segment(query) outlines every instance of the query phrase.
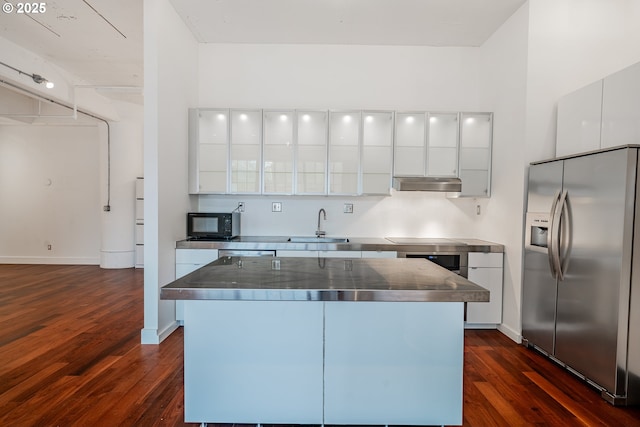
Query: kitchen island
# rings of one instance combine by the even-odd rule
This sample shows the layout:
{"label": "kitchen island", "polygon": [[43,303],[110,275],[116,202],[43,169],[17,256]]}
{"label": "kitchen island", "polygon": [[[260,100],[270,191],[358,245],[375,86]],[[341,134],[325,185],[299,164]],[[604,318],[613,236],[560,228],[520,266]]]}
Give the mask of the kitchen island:
{"label": "kitchen island", "polygon": [[162,288],[161,298],[185,300],[185,422],[217,423],[457,425],[462,424],[462,395],[464,303],[489,301],[489,291],[424,259],[324,259],[224,257]]}

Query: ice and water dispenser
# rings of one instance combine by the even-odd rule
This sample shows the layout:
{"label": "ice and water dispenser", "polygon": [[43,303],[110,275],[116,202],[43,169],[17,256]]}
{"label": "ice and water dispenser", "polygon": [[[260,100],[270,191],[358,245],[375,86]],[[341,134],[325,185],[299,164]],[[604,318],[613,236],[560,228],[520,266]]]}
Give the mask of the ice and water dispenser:
{"label": "ice and water dispenser", "polygon": [[548,246],[548,235],[550,223],[549,217],[549,213],[528,213],[526,219],[527,228],[526,226],[525,246],[542,248],[546,249]]}

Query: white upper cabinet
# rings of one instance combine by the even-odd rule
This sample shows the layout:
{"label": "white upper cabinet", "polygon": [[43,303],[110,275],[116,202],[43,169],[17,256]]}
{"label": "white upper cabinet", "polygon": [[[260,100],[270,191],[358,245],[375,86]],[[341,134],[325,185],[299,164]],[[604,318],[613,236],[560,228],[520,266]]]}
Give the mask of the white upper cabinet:
{"label": "white upper cabinet", "polygon": [[227,171],[229,148],[229,110],[202,109],[198,110],[193,109],[189,111],[190,117],[190,164],[189,189],[190,193],[224,193],[228,192],[227,183]]}
{"label": "white upper cabinet", "polygon": [[427,160],[427,175],[435,177],[458,177],[458,134],[459,130],[458,117],[458,113],[429,113]]}
{"label": "white upper cabinet", "polygon": [[231,110],[230,114],[231,118],[230,137],[230,187],[229,192],[235,194],[239,193],[260,194],[261,159],[262,129],[262,110]]}
{"label": "white upper cabinet", "polygon": [[601,148],[640,143],[640,62],[606,77],[603,84],[602,115],[602,135]]}
{"label": "white upper cabinet", "polygon": [[294,182],[294,130],[295,114],[291,111],[264,111],[264,118],[263,175],[263,194],[292,194]]}
{"label": "white upper cabinet", "polygon": [[426,171],[426,115],[422,112],[402,112],[396,114],[396,125],[394,155],[394,176],[424,176]]}
{"label": "white upper cabinet", "polygon": [[569,94],[561,98],[558,103],[557,112],[556,156],[562,156],[600,149],[600,140],[603,87],[601,79],[594,83]]}
{"label": "white upper cabinet", "polygon": [[330,112],[329,118],[330,122],[329,141],[329,194],[336,195],[354,195],[358,194],[359,182],[360,160],[360,111],[349,111],[347,112]]}
{"label": "white upper cabinet", "polygon": [[294,193],[304,195],[323,194],[327,194],[327,152],[328,130],[328,113],[325,111],[298,111],[296,115],[297,130],[296,153],[296,189]]}
{"label": "white upper cabinet", "polygon": [[582,153],[600,149],[630,144],[638,144],[640,140],[640,63],[637,63],[562,97],[558,102],[557,113],[556,156],[563,156]]}
{"label": "white upper cabinet", "polygon": [[443,113],[376,111],[316,111],[308,110],[208,109],[189,109],[189,193],[194,194],[334,195],[389,195],[393,176],[436,177],[460,177],[463,182],[462,196],[489,196],[492,126],[492,113]]}
{"label": "white upper cabinet", "polygon": [[393,112],[362,112],[362,194],[389,194],[391,186],[392,163],[393,153]]}
{"label": "white upper cabinet", "polygon": [[490,197],[491,161],[492,135],[492,113],[460,113],[460,119],[461,123],[460,127],[459,176],[462,182],[462,190],[459,196],[464,197]]}

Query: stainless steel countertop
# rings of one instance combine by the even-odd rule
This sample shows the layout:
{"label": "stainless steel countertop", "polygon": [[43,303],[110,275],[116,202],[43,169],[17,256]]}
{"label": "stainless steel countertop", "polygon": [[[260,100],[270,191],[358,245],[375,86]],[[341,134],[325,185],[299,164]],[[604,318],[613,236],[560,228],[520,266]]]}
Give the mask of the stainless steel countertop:
{"label": "stainless steel countertop", "polygon": [[[455,238],[423,239],[417,238],[369,238],[349,237],[349,241],[345,243],[294,243],[288,241],[289,236],[241,236],[229,241],[194,241],[182,240],[176,242],[176,249],[224,249],[247,250],[315,250],[329,251],[334,250],[418,252],[426,253],[439,252],[504,252],[504,245],[475,239]],[[402,239],[402,243],[395,243],[391,240],[400,241]]]}
{"label": "stainless steel countertop", "polygon": [[161,288],[160,299],[199,300],[280,301],[370,301],[405,302],[489,302],[489,291],[425,259],[408,259],[404,258],[382,259],[291,258],[255,257],[223,257]]}

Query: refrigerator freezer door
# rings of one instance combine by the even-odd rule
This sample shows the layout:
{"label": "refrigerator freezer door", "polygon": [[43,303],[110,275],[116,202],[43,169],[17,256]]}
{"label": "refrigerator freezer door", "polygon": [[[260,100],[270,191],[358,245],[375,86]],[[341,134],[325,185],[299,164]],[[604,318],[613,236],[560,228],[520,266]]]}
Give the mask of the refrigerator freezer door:
{"label": "refrigerator freezer door", "polygon": [[523,293],[522,316],[522,336],[530,343],[552,355],[554,350],[554,343],[556,308],[556,280],[551,276],[547,254],[525,248]]}
{"label": "refrigerator freezer door", "polygon": [[[620,316],[625,314],[619,310],[628,310],[620,304],[624,298],[623,273],[624,246],[632,244],[628,238],[632,233],[626,207],[626,192],[630,169],[628,150],[617,150],[569,159],[564,161],[564,184],[571,213],[571,259],[563,280],[558,282],[557,320],[556,327],[555,356],[569,366],[614,394],[624,391],[615,389],[622,386],[617,380],[618,360],[626,352],[619,347],[626,348],[626,333],[619,335]],[[619,339],[625,340],[622,344]]]}
{"label": "refrigerator freezer door", "polygon": [[530,165],[529,177],[528,211],[526,225],[526,231],[522,315],[522,336],[532,344],[553,355],[555,334],[557,282],[551,270],[547,235],[550,231],[552,208],[562,188],[563,162],[559,161]]}
{"label": "refrigerator freezer door", "polygon": [[527,212],[550,213],[555,197],[562,188],[563,165],[563,161],[554,161],[550,162],[531,165],[529,169],[529,181],[527,207]]}

